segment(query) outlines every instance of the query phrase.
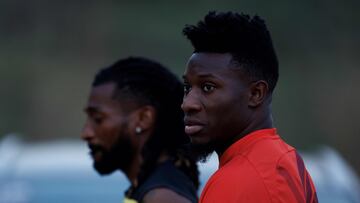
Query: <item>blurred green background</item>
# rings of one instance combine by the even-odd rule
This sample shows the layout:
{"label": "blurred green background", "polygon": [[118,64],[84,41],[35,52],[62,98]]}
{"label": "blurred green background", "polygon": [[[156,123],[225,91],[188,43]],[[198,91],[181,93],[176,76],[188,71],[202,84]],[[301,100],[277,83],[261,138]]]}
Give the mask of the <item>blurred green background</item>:
{"label": "blurred green background", "polygon": [[339,1],[331,0],[275,1],[259,0],[157,1],[90,1],[0,0],[0,93],[1,97],[0,114],[0,137],[10,133],[19,133],[25,140],[32,141],[69,138],[78,139],[85,117],[82,110],[86,102],[94,74],[99,68],[109,65],[118,59],[132,55],[146,56],[159,61],[170,68],[180,76],[192,51],[191,45],[182,35],[181,31],[185,24],[194,24],[210,10],[229,10],[261,15],[265,19],[271,32],[280,63],[280,78],[273,101],[273,110],[275,123],[282,137],[295,147],[306,150],[325,144],[335,147],[354,167],[359,175],[360,169],[359,155],[360,131],[359,119],[360,109],[359,79],[360,73],[360,0]]}

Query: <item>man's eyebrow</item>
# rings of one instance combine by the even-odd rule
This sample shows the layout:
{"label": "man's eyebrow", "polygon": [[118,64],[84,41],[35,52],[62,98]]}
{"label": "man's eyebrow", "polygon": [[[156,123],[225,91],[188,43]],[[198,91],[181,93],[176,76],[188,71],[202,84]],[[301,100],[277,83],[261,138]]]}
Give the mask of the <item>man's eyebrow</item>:
{"label": "man's eyebrow", "polygon": [[[196,77],[205,78],[216,78],[214,79],[220,78],[215,75],[211,73],[201,73],[196,75],[198,76]],[[181,77],[185,80],[187,80],[187,79],[186,75],[184,75]]]}
{"label": "man's eyebrow", "polygon": [[100,110],[96,107],[89,106],[89,107],[84,108],[84,112],[89,113],[94,113],[99,111]]}
{"label": "man's eyebrow", "polygon": [[210,73],[205,73],[201,74],[202,73],[198,74],[198,77],[203,78],[219,78],[215,75]]}

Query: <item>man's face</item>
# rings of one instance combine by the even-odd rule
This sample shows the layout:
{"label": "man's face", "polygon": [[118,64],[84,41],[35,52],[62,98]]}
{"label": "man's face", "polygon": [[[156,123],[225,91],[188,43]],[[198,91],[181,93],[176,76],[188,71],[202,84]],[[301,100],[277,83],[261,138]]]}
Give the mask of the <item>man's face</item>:
{"label": "man's face", "polygon": [[104,83],[106,84],[99,85],[92,88],[85,111],[87,115],[87,120],[83,129],[81,137],[88,143],[90,149],[90,153],[94,161],[94,168],[101,174],[108,174],[118,169],[125,170],[128,168],[134,157],[135,149],[128,127],[128,121],[129,117],[123,111],[126,107],[113,98],[113,92],[115,89],[115,83]]}
{"label": "man's face", "polygon": [[199,150],[201,158],[205,158],[214,150],[221,153],[231,144],[235,141],[234,137],[240,134],[247,126],[250,120],[251,113],[248,106],[249,92],[249,81],[245,74],[241,72],[240,68],[231,63],[232,56],[228,54],[202,53],[194,53],[190,58],[184,74],[184,95],[182,108],[185,113],[185,132],[190,136],[192,144]]}

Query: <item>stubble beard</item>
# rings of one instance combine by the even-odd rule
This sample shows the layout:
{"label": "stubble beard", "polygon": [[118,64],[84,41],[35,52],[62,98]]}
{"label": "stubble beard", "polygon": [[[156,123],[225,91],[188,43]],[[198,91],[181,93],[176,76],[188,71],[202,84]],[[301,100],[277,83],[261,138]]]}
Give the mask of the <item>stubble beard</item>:
{"label": "stubble beard", "polygon": [[[129,135],[124,131],[120,132],[117,141],[113,145],[113,147],[109,150],[103,149],[105,148],[100,148],[102,154],[102,158],[98,161],[94,161],[93,165],[96,171],[101,175],[107,175],[112,173],[116,170],[118,170],[127,171],[129,168],[135,156],[135,151],[130,140],[130,135]],[[127,128],[123,128],[121,129],[125,129]]]}
{"label": "stubble beard", "polygon": [[190,148],[191,152],[196,158],[196,160],[202,163],[203,163],[207,162],[211,155],[215,150],[214,144],[210,142],[211,143],[195,143],[191,142],[190,144]]}

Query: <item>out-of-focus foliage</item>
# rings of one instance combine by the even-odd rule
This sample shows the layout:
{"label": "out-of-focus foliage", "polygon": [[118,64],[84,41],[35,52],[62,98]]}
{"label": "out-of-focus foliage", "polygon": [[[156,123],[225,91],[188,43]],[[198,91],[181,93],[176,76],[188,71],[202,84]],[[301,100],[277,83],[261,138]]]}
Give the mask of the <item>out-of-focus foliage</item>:
{"label": "out-of-focus foliage", "polygon": [[210,10],[231,10],[260,15],[265,18],[273,37],[280,63],[280,78],[273,100],[273,110],[275,123],[280,133],[290,144],[303,149],[323,143],[334,145],[360,172],[360,164],[355,156],[359,153],[358,147],[360,131],[359,119],[360,109],[359,81],[360,69],[360,16],[359,12],[360,2],[356,0],[339,1],[331,0],[278,1],[254,0],[233,1],[229,0],[217,1],[144,1],[90,1],[0,0],[0,7],[0,135],[13,132],[22,133],[26,139],[32,140],[65,137],[78,137],[85,118],[82,109],[85,104],[94,73],[100,68],[112,63],[117,59],[132,55],[140,55],[158,60],[169,67],[180,76],[192,50],[189,42],[182,36],[181,31],[185,24],[194,24]]}

